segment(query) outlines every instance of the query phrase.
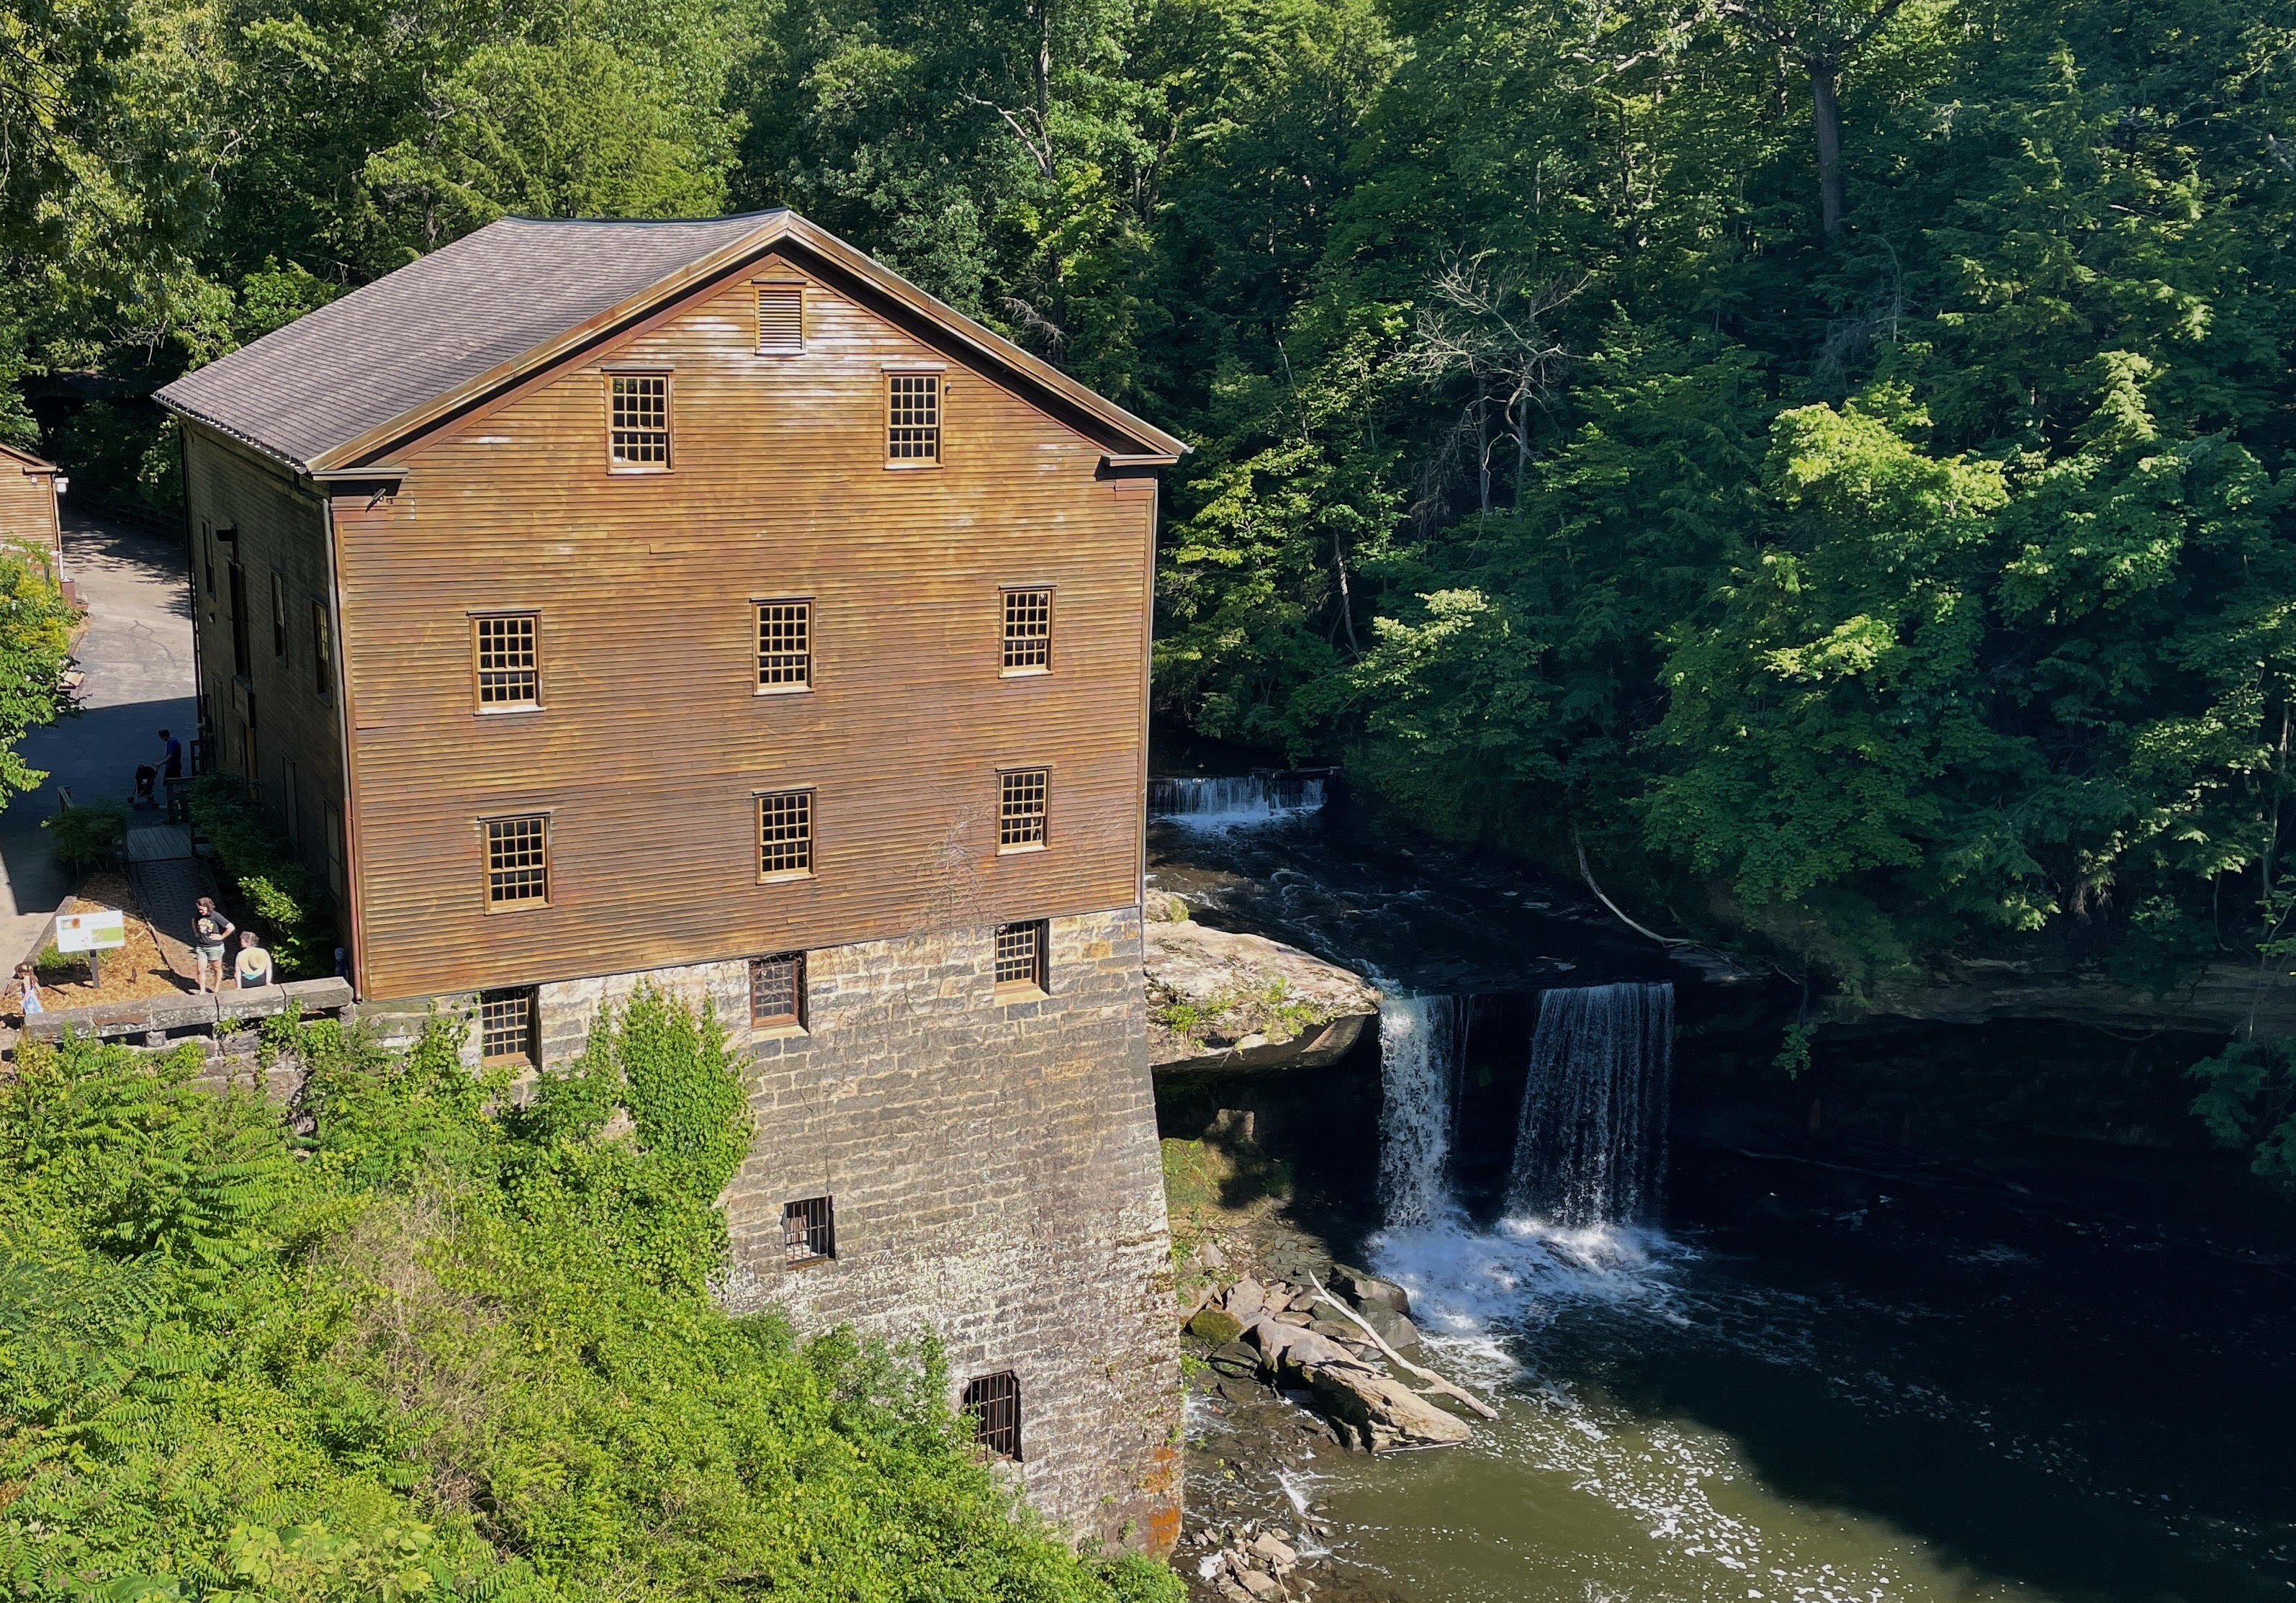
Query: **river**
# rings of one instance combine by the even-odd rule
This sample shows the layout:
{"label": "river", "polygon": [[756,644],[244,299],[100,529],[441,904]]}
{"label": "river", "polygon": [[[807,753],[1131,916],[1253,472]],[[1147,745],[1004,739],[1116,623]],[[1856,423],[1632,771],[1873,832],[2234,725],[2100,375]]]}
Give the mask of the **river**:
{"label": "river", "polygon": [[[1584,898],[1300,805],[1292,816],[1152,831],[1152,876],[1218,921],[1272,934],[1378,975],[1390,994],[1380,1083],[1376,1193],[1330,1212],[1332,1243],[1406,1286],[1439,1366],[1485,1388],[1503,1415],[1463,1448],[1375,1459],[1324,1454],[1301,1485],[1336,1525],[1330,1544],[1348,1581],[1327,1595],[1436,1599],[1903,1599],[1909,1603],[2218,1603],[2296,1596],[2296,1271],[2148,1220],[2142,1158],[2070,1198],[1914,1154],[1748,1140],[1696,1031],[1654,1032],[1645,1012],[1662,1004],[1693,1016],[1741,1006],[1750,981],[1699,955],[1671,956],[1620,931]],[[1525,1085],[1585,1081],[1525,1122]],[[1563,1009],[1540,993],[1593,985]],[[2283,1217],[2250,1230],[2285,1240]]]}

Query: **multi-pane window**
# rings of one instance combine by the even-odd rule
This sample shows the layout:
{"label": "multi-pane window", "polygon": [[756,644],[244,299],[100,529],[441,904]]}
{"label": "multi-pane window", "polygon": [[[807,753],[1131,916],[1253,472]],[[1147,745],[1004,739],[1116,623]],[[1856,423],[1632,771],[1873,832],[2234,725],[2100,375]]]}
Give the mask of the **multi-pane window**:
{"label": "multi-pane window", "polygon": [[611,463],[620,467],[666,468],[669,465],[668,379],[667,374],[609,374]]}
{"label": "multi-pane window", "polygon": [[758,348],[758,354],[800,354],[803,349],[803,307],[804,287],[801,284],[768,284],[757,285]]}
{"label": "multi-pane window", "polygon": [[939,374],[889,374],[887,460],[895,464],[931,464],[940,461],[940,416],[941,379]]}
{"label": "multi-pane window", "polygon": [[1047,769],[1029,769],[999,773],[998,823],[1000,851],[1040,848],[1046,844],[1048,778]]}
{"label": "multi-pane window", "polygon": [[802,1026],[805,1014],[805,960],[803,953],[792,953],[753,959],[750,964],[750,1014],[752,1025],[761,1027]]}
{"label": "multi-pane window", "polygon": [[785,1204],[783,1213],[785,1262],[793,1266],[831,1259],[835,1256],[832,1199],[823,1196],[797,1200]]}
{"label": "multi-pane window", "polygon": [[311,604],[314,650],[315,689],[323,697],[331,697],[333,687],[333,648],[331,617],[325,602],[315,601]]}
{"label": "multi-pane window", "polygon": [[758,657],[756,679],[759,689],[801,689],[809,686],[811,656],[810,602],[806,600],[783,600],[757,603]]}
{"label": "multi-pane window", "polygon": [[1016,1375],[1011,1370],[970,1379],[964,1387],[960,1411],[972,1418],[976,1443],[999,1456],[1016,1460],[1021,1458],[1021,1415],[1020,1391]]}
{"label": "multi-pane window", "polygon": [[538,618],[533,613],[474,617],[472,621],[476,698],[481,709],[538,706]]}
{"label": "multi-pane window", "polygon": [[288,619],[283,582],[280,574],[275,569],[270,576],[271,607],[275,656],[283,661],[288,654]]}
{"label": "multi-pane window", "polygon": [[546,857],[547,818],[544,814],[488,819],[485,824],[488,860],[488,896],[490,908],[498,908],[529,903],[546,903],[548,892]]}
{"label": "multi-pane window", "polygon": [[760,793],[757,798],[760,876],[768,877],[810,873],[813,867],[814,822],[814,793],[808,790]]}
{"label": "multi-pane window", "polygon": [[1030,987],[1045,991],[1046,929],[1044,920],[998,925],[995,929],[994,981],[998,989]]}
{"label": "multi-pane window", "polygon": [[480,994],[480,1032],[482,1058],[488,1064],[510,1062],[531,1063],[535,1056],[536,991],[531,988],[483,991]]}
{"label": "multi-pane window", "polygon": [[1040,672],[1049,670],[1053,592],[1048,588],[1006,589],[1003,594],[1002,670],[1006,673]]}

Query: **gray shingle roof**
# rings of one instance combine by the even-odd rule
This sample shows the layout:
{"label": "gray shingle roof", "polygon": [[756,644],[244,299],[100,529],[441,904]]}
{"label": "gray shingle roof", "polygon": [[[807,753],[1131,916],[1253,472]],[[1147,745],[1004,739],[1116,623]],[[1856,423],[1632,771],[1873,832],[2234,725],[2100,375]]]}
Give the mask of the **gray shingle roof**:
{"label": "gray shingle roof", "polygon": [[498,220],[168,385],[157,393],[161,403],[235,435],[299,467],[530,351],[756,230],[770,213],[691,221],[554,221],[513,218]]}

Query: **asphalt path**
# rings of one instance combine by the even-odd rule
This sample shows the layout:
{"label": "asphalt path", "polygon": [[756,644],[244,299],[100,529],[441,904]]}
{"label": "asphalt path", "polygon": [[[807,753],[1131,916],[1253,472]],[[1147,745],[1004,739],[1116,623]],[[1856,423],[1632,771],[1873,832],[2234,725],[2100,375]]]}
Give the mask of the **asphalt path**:
{"label": "asphalt path", "polygon": [[64,534],[66,575],[77,583],[89,618],[77,655],[85,673],[79,714],[29,734],[20,747],[27,764],[49,775],[38,792],[10,798],[0,814],[0,950],[8,968],[30,950],[70,883],[56,861],[42,821],[59,810],[59,789],[69,789],[77,803],[129,797],[137,764],[159,765],[163,747],[155,731],[171,728],[188,748],[196,727],[191,597],[182,546],[178,540],[67,512]]}

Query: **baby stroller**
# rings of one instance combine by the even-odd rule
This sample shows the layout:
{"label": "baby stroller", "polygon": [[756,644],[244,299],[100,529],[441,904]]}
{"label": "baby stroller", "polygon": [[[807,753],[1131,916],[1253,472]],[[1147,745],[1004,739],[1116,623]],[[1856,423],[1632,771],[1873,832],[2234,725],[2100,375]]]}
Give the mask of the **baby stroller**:
{"label": "baby stroller", "polygon": [[158,803],[155,793],[158,777],[157,767],[147,764],[135,768],[131,804],[136,808],[156,807]]}

